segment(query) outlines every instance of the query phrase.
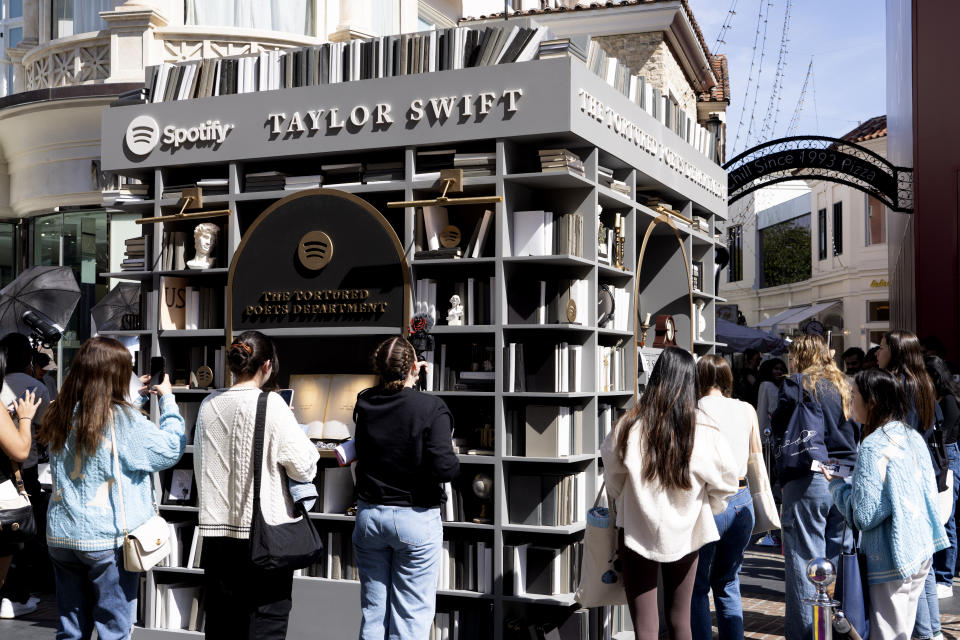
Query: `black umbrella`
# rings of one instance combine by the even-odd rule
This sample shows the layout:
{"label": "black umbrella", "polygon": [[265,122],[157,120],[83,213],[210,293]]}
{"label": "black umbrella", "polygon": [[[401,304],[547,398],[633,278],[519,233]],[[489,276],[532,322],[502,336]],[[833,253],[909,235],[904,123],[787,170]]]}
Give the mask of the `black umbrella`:
{"label": "black umbrella", "polygon": [[71,267],[37,266],[28,269],[0,291],[0,335],[17,332],[27,335],[31,335],[31,328],[24,320],[24,313],[31,312],[38,313],[47,318],[61,329],[67,325],[80,298],[80,290]]}
{"label": "black umbrella", "polygon": [[91,315],[98,331],[134,329],[138,328],[139,320],[140,285],[135,283],[121,282],[106,294],[91,310]]}

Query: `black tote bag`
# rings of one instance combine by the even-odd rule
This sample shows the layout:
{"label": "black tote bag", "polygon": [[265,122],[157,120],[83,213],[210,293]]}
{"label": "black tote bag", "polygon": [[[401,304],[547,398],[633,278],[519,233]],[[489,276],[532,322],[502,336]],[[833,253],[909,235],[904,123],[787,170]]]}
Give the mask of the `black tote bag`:
{"label": "black tote bag", "polygon": [[[870,622],[869,618],[870,610],[869,589],[866,557],[859,547],[859,532],[854,528],[854,542],[852,551],[848,552],[844,551],[840,553],[838,560],[839,564],[834,596],[841,604],[841,608],[850,624],[854,627],[863,640],[869,640],[870,634]],[[844,539],[847,526],[844,522]]]}
{"label": "black tote bag", "polygon": [[303,568],[315,563],[320,559],[323,553],[323,546],[319,534],[309,518],[302,504],[297,502],[294,507],[295,512],[301,516],[298,521],[277,525],[269,525],[263,518],[260,500],[263,448],[268,392],[262,392],[258,398],[253,447],[254,497],[250,537],[251,559],[254,565],[266,570],[284,569],[291,570]]}

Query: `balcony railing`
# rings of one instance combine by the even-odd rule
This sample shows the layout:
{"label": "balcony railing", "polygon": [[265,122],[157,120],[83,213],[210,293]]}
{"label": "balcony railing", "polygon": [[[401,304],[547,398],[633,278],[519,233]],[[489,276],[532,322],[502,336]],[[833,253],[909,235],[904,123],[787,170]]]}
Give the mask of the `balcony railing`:
{"label": "balcony railing", "polygon": [[24,89],[29,90],[105,82],[110,76],[110,33],[104,31],[71,36],[46,43],[27,52],[23,57]]}

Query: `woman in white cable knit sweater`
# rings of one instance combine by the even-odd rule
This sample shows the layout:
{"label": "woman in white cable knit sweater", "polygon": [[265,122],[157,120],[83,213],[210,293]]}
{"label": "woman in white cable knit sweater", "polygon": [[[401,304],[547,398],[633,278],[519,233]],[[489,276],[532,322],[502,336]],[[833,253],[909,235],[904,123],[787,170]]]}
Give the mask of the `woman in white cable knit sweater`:
{"label": "woman in white cable knit sweater", "polygon": [[[253,502],[253,440],[257,403],[262,388],[273,388],[278,369],[275,344],[260,332],[248,331],[240,335],[227,350],[227,359],[236,381],[232,387],[211,394],[202,404],[196,423],[194,465],[199,484],[199,528],[204,540],[201,563],[205,571],[206,636],[209,640],[245,638],[271,639],[284,638],[291,606],[292,570],[264,570],[252,565],[249,541]],[[302,431],[290,409],[277,393],[268,396],[264,436],[261,494],[261,508],[267,524],[281,524],[294,521],[293,503],[284,476],[299,482],[310,482],[316,474],[318,452]]]}
{"label": "woman in white cable knit sweater", "polygon": [[625,415],[601,446],[607,492],[615,499],[620,541],[619,557],[630,611],[637,640],[655,640],[659,634],[657,603],[657,575],[662,572],[669,634],[674,640],[688,640],[691,636],[690,618],[691,600],[700,546],[720,539],[713,515],[724,511],[730,497],[738,490],[738,479],[730,449],[720,431],[697,410],[697,370],[691,354],[672,346],[661,353],[638,405]]}

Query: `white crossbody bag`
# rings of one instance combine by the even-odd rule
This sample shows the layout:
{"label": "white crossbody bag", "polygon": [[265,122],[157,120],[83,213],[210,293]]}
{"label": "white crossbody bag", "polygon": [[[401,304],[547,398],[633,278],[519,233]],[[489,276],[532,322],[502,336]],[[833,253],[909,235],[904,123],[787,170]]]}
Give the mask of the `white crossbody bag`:
{"label": "white crossbody bag", "polygon": [[144,572],[150,570],[165,558],[170,552],[169,537],[170,533],[168,523],[160,516],[156,500],[156,495],[151,474],[151,490],[154,513],[148,520],[133,531],[129,531],[126,518],[118,452],[113,421],[111,420],[111,438],[114,462],[114,477],[118,490],[124,536],[123,548],[124,568],[132,572]]}

